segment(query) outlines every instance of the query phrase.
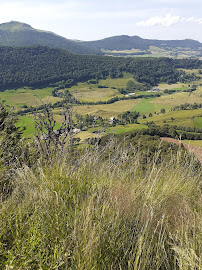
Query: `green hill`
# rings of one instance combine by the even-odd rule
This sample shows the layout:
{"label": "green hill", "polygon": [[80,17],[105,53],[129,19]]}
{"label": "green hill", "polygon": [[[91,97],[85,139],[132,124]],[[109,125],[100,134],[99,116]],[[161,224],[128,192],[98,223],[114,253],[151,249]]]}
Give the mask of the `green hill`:
{"label": "green hill", "polygon": [[[202,44],[197,41],[189,39],[181,40],[162,40],[148,39],[144,39],[138,36],[132,36],[123,35],[119,36],[115,36],[107,38],[101,40],[84,42],[78,43],[88,47],[92,49],[97,50],[103,51],[109,53],[105,51],[113,51],[111,53],[119,53],[132,55],[131,54],[137,55],[146,54],[154,54],[153,50],[159,49],[158,53],[160,52],[165,54],[167,52],[174,54],[186,52],[189,52],[190,57],[194,50],[196,56],[200,57],[202,54]],[[141,51],[123,52],[129,50],[133,49]]]}
{"label": "green hill", "polygon": [[133,48],[145,50],[149,49],[150,46],[157,46],[161,48],[171,47],[172,48],[180,47],[185,48],[197,49],[202,48],[202,44],[200,42],[193,40],[189,39],[181,40],[162,40],[144,39],[138,36],[132,36],[122,35],[120,36],[116,36],[107,38],[100,40],[94,41],[82,42],[80,43],[87,46],[90,48],[97,49],[102,50],[100,49],[113,50],[129,50]]}
{"label": "green hill", "polygon": [[65,38],[55,34],[51,32],[43,31],[32,28],[31,26],[27,24],[14,21],[10,21],[12,22],[0,24],[0,46],[13,46],[17,47],[24,46],[29,46],[38,45],[47,46],[53,48],[57,48],[67,50],[73,53],[80,54],[100,54],[99,52],[92,49],[86,47],[81,44],[76,43],[76,42]]}
{"label": "green hill", "polygon": [[132,73],[138,82],[148,84],[152,86],[157,85],[161,82],[174,83],[178,81],[179,79],[184,80],[188,75],[178,71],[176,68],[199,68],[201,65],[201,61],[190,59],[175,60],[166,58],[130,58],[112,57],[89,55],[76,55],[63,50],[56,49],[40,46],[36,46],[32,47],[24,47],[20,48],[6,47],[0,47],[0,91],[7,89],[11,89],[24,86],[32,86],[36,87],[47,86],[63,80],[66,87],[74,86],[77,82],[86,81],[90,79],[96,79],[96,80],[108,77],[115,78],[121,77],[123,71]]}

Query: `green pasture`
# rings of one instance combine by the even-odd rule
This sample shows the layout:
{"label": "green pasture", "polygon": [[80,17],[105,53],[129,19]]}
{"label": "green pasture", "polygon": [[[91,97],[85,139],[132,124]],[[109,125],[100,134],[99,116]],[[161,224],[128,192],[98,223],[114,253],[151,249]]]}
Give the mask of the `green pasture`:
{"label": "green pasture", "polygon": [[109,118],[112,116],[116,117],[117,115],[126,111],[130,111],[140,100],[141,99],[131,99],[129,100],[124,100],[118,101],[112,104],[108,104],[92,105],[75,106],[75,112],[76,112],[82,115],[89,114],[103,117],[104,118]]}
{"label": "green pasture", "polygon": [[154,103],[154,101],[158,98],[146,98],[148,99],[143,99],[142,101],[132,108],[132,111],[136,111],[140,113],[141,114],[149,113],[160,112],[161,108],[165,108],[167,110],[171,108],[171,107],[162,103]]}
{"label": "green pasture", "polygon": [[98,88],[98,86],[97,84],[93,85],[95,84],[82,83],[78,83],[77,85],[70,88],[69,90],[72,95],[77,99],[80,101],[93,102],[102,101],[106,101],[116,96],[122,96],[117,89],[107,88]]}
{"label": "green pasture", "polygon": [[118,125],[114,127],[111,127],[106,130],[106,133],[110,133],[119,134],[126,132],[132,131],[135,130],[144,129],[148,128],[148,126],[141,124],[128,124],[126,125]]}
{"label": "green pasture", "polygon": [[[33,115],[23,115],[25,116],[20,116],[16,126],[19,127],[25,127],[25,129],[23,133],[25,138],[32,138],[34,134],[35,130],[35,123]],[[60,122],[55,119],[57,121],[56,124],[55,129],[58,129],[60,126]]]}
{"label": "green pasture", "polygon": [[182,140],[183,143],[185,143],[196,146],[201,147],[202,147],[202,140]]}
{"label": "green pasture", "polygon": [[166,106],[171,107],[187,103],[201,103],[202,101],[202,87],[199,87],[196,91],[189,93],[190,92],[185,92],[175,93],[168,95],[163,95],[160,97],[155,98],[152,102],[155,104],[160,104]]}
{"label": "green pasture", "polygon": [[[131,80],[135,81],[133,77],[130,73],[123,72],[123,77],[121,78],[114,78],[116,79],[108,78],[103,80],[99,80],[98,84],[93,84],[86,82],[82,83],[78,83],[78,84],[69,88],[70,93],[76,98],[81,101],[93,102],[100,101],[106,101],[116,96],[122,96],[124,95],[120,94],[117,88],[125,88],[128,81]],[[108,87],[106,88],[98,88],[98,85]]]}
{"label": "green pasture", "polygon": [[105,86],[119,88],[125,88],[128,81],[131,80],[132,80],[137,83],[137,81],[135,81],[132,75],[130,76],[132,77],[126,76],[122,78],[118,78],[114,79],[108,78],[104,80],[100,80],[99,83],[100,85]]}
{"label": "green pasture", "polygon": [[[141,119],[138,121],[142,124],[144,124],[148,121],[152,121],[156,124],[161,126],[162,125],[166,123],[170,125],[174,125],[188,127],[195,127],[202,128],[202,113],[201,109],[198,109],[194,110],[189,110],[175,111],[171,111],[164,114],[160,113],[158,115],[154,114],[153,115],[153,116],[145,119]],[[170,119],[173,118],[174,120]]]}
{"label": "green pasture", "polygon": [[35,125],[33,116],[28,116],[27,115],[19,117],[19,119],[17,123],[17,127],[25,127],[26,129],[24,131],[24,136],[27,137],[32,137],[35,131]]}
{"label": "green pasture", "polygon": [[23,105],[31,106],[35,106],[40,105],[44,102],[49,101],[53,103],[58,101],[61,99],[60,98],[52,96],[52,92],[53,88],[49,87],[46,88],[33,90],[29,88],[22,88],[15,90],[7,90],[3,92],[0,92],[0,97],[2,100],[6,100],[6,103],[13,106],[17,108],[22,108]]}

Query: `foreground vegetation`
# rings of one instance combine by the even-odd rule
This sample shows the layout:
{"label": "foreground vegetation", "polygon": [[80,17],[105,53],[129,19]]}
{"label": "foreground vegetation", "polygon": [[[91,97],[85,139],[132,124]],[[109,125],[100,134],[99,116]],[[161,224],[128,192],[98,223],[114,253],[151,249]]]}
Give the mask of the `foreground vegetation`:
{"label": "foreground vegetation", "polygon": [[189,158],[178,152],[177,156],[171,156],[170,162],[157,164],[158,152],[144,173],[139,162],[138,152],[132,157],[123,158],[127,149],[120,149],[112,154],[109,159],[103,161],[103,152],[95,148],[86,150],[74,160],[69,158],[70,153],[61,160],[55,160],[48,166],[43,167],[39,164],[35,171],[25,166],[17,170],[12,195],[5,201],[1,203],[0,256],[2,269],[122,269],[202,269],[201,252],[202,212],[201,205],[201,172],[196,170]]}
{"label": "foreground vegetation", "polygon": [[[70,132],[58,138],[52,129],[55,124],[51,110],[48,106],[43,114],[39,113],[36,123],[39,128],[34,142],[27,145],[23,143],[21,130],[12,125],[16,120],[3,104],[1,104],[0,138],[1,150],[3,145],[7,146],[1,154],[0,184],[1,190],[0,217],[0,269],[7,269],[146,269],[154,269],[199,270],[202,266],[201,240],[202,227],[201,180],[202,172],[200,163],[191,156],[183,149],[160,141],[158,136],[142,135],[135,133],[113,137],[109,135],[101,138],[89,140],[86,144],[77,144],[70,135],[71,123],[65,117],[61,128]],[[43,139],[39,131],[44,132],[46,127],[47,140]],[[71,108],[66,111],[71,118]],[[61,144],[65,138],[65,147]],[[9,159],[12,153],[13,160]]]}

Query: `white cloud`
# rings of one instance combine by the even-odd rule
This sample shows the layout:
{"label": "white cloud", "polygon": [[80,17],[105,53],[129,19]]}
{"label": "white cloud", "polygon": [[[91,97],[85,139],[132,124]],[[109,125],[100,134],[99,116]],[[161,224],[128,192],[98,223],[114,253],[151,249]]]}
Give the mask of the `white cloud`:
{"label": "white cloud", "polygon": [[151,17],[150,19],[138,22],[136,25],[139,26],[163,26],[167,27],[177,23],[184,22],[193,22],[201,24],[202,22],[202,18],[198,18],[192,17],[186,18],[178,16],[172,16],[171,14],[167,14],[167,15],[163,17],[157,16]]}
{"label": "white cloud", "polygon": [[170,26],[180,21],[180,17],[178,16],[173,16],[169,14],[168,13],[165,17],[161,17],[157,16],[152,17],[149,19],[145,21],[141,21],[136,24],[139,26],[159,26],[157,25],[164,26]]}

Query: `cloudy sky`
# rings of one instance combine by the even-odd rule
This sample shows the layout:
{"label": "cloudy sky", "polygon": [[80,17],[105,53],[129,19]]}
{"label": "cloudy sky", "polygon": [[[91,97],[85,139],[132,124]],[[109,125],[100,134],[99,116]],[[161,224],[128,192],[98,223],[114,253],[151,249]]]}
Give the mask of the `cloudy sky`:
{"label": "cloudy sky", "polygon": [[202,0],[56,0],[4,0],[0,0],[0,23],[7,22],[13,20],[27,23],[36,28],[51,31],[70,39],[90,40],[94,40],[116,35],[138,35],[144,38],[163,39],[182,39],[189,38],[202,41]]}

